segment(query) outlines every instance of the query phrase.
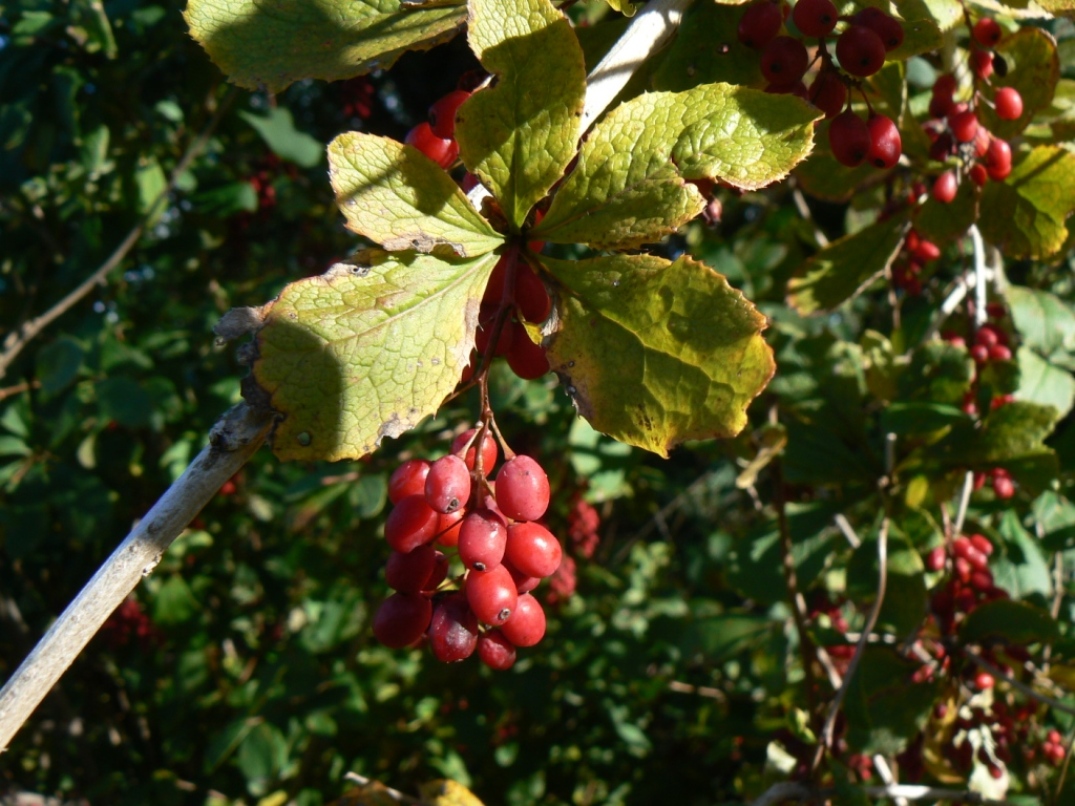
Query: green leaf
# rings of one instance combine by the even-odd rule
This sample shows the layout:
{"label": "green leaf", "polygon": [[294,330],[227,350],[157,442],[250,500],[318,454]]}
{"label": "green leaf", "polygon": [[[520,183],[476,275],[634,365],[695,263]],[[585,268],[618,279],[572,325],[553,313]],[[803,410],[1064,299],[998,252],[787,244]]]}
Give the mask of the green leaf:
{"label": "green leaf", "polygon": [[773,354],[760,335],[767,320],[717,272],[685,256],[672,263],[661,258],[639,255],[604,257],[580,261],[541,260],[560,284],[560,328],[547,340],[549,359],[579,411],[596,429],[619,440],[666,456],[669,449],[683,440],[733,436],[746,424],[745,406],[766,386],[774,371]]}
{"label": "green leaf", "polygon": [[153,409],[152,402],[144,386],[132,378],[124,376],[114,376],[100,381],[94,386],[102,419],[114,421],[123,426],[130,428],[139,428],[147,426]]}
{"label": "green leaf", "polygon": [[1019,399],[1055,408],[1061,418],[1070,412],[1075,404],[1075,379],[1070,371],[1057,366],[1042,358],[1034,351],[1024,346],[1019,348],[1016,355],[1020,373],[1019,386],[1016,393]]}
{"label": "green leaf", "polygon": [[1002,39],[995,48],[996,54],[1006,61],[1008,69],[1004,76],[995,73],[990,78],[991,93],[1002,87],[1015,87],[1023,99],[1023,113],[1017,120],[1004,120],[999,118],[990,104],[979,104],[977,110],[981,123],[997,138],[1010,140],[1024,130],[1037,113],[1049,107],[1053,99],[1060,74],[1060,66],[1056,43],[1052,36],[1038,27],[1024,27],[1015,33]]}
{"label": "green leaf", "polygon": [[960,642],[971,643],[996,640],[1014,644],[1048,643],[1061,637],[1057,623],[1048,612],[1023,601],[1002,599],[984,603],[972,611],[967,617],[960,630]]}
{"label": "green leaf", "polygon": [[196,597],[183,577],[178,575],[173,575],[163,582],[153,598],[153,621],[162,626],[180,624],[193,618],[201,612],[202,604]]}
{"label": "green leaf", "polygon": [[956,198],[950,203],[946,204],[937,201],[930,196],[917,210],[914,217],[914,227],[920,236],[941,245],[964,236],[971,225],[977,221],[981,189],[972,181],[959,182]]}
{"label": "green leaf", "polygon": [[919,5],[901,0],[897,7],[900,15],[902,15],[901,23],[904,31],[904,39],[900,46],[886,53],[886,61],[903,62],[914,56],[939,49],[943,43],[943,37],[937,22],[932,19],[928,11]]}
{"label": "green leaf", "polygon": [[83,362],[84,352],[79,342],[68,336],[61,336],[37,352],[37,376],[41,383],[42,390],[47,396],[51,396],[65,388],[76,379]]}
{"label": "green leaf", "polygon": [[764,87],[765,81],[756,52],[738,41],[737,26],[744,9],[740,7],[709,2],[693,3],[685,16],[675,39],[654,75],[653,85],[656,90],[681,91],[702,84],[725,82],[729,84]]}
{"label": "green leaf", "polygon": [[1013,285],[1008,287],[1005,292],[1015,327],[1020,336],[1023,346],[1030,347],[1047,357],[1062,353],[1075,352],[1075,310],[1060,298],[1046,291]]}
{"label": "green leaf", "polygon": [[582,51],[569,22],[546,0],[471,0],[468,33],[470,46],[484,67],[497,77],[493,86],[477,92],[460,107],[456,119],[456,131],[463,162],[497,198],[510,225],[518,231],[533,205],[547,194],[575,155],[585,92],[586,76]]}
{"label": "green leaf", "polygon": [[948,31],[957,24],[962,24],[964,20],[964,9],[959,0],[901,0],[900,5],[901,13],[910,16],[919,16],[910,10],[920,6],[925,11],[925,15],[934,20],[942,31]]}
{"label": "green leaf", "polygon": [[968,415],[955,406],[932,403],[906,402],[908,403],[894,403],[882,412],[881,425],[884,432],[900,435],[922,435],[945,428],[956,423],[965,423],[969,421]]}
{"label": "green leaf", "polygon": [[387,69],[407,50],[427,48],[453,37],[465,20],[465,8],[461,5],[429,6],[408,10],[397,0],[190,0],[184,14],[193,36],[234,83],[249,89],[265,89],[275,94],[297,80],[308,78],[335,80],[361,75],[377,68]]}
{"label": "green leaf", "polygon": [[864,650],[857,673],[848,681],[844,710],[847,721],[847,741],[852,748],[863,753],[897,753],[902,751],[910,741],[924,726],[935,703],[938,692],[937,683],[916,684],[911,682],[911,677],[920,665],[919,661],[900,656],[894,648],[870,646]]}
{"label": "green leaf", "polygon": [[821,250],[809,259],[790,282],[788,300],[803,316],[830,311],[859,293],[889,267],[901,249],[908,227],[904,219],[894,216],[838,240]]}
{"label": "green leaf", "polygon": [[618,106],[593,129],[580,150],[578,164],[556,194],[546,216],[533,231],[535,237],[559,243],[585,243],[597,248],[628,248],[658,240],[695,216],[705,205],[700,192],[685,180],[716,179],[743,189],[756,189],[782,178],[808,154],[813,142],[812,122],[820,115],[812,106],[793,96],[771,94],[725,84],[703,85],[681,93],[647,93]]}
{"label": "green leaf", "polygon": [[330,181],[350,229],[380,244],[389,251],[454,252],[463,257],[485,254],[501,244],[504,240],[472,207],[457,184],[429,158],[413,147],[387,138],[355,132],[338,135],[329,146]]}
{"label": "green leaf", "polygon": [[242,110],[238,114],[254,128],[273,152],[282,159],[307,168],[313,167],[321,162],[324,153],[322,145],[318,140],[296,128],[290,109],[280,106],[270,109],[267,115],[258,115]]}
{"label": "green leaf", "polygon": [[1008,507],[1001,516],[997,531],[1003,539],[999,544],[1003,551],[994,554],[990,564],[996,585],[1008,592],[1011,598],[1018,599],[1038,594],[1043,597],[1051,596],[1053,586],[1052,572],[1041,541],[1024,527],[1016,510]]}
{"label": "green leaf", "polygon": [[257,335],[259,356],[254,365],[254,377],[274,409],[285,417],[274,433],[273,450],[280,460],[354,459],[370,453],[385,436],[397,437],[434,411],[457,384],[473,347],[479,303],[497,258],[492,254],[469,260],[448,260],[426,255],[368,250],[322,275],[289,284],[267,309],[264,325]]}
{"label": "green leaf", "polygon": [[984,237],[999,248],[1009,258],[1047,258],[1059,252],[1065,244],[1068,234],[1064,221],[1075,209],[1075,193],[1070,192],[1075,183],[1075,154],[1058,147],[1044,146],[1032,150],[1016,164],[1011,175],[1003,182],[988,182],[982,196],[980,224]]}
{"label": "green leaf", "polygon": [[[927,612],[927,592],[923,573],[924,567],[918,551],[905,539],[894,534],[888,540],[886,592],[880,611],[878,624],[902,636],[910,634],[920,624]],[[879,576],[877,539],[863,540],[853,553],[847,568],[847,585],[849,594],[858,602],[863,602],[871,607],[876,599]]]}

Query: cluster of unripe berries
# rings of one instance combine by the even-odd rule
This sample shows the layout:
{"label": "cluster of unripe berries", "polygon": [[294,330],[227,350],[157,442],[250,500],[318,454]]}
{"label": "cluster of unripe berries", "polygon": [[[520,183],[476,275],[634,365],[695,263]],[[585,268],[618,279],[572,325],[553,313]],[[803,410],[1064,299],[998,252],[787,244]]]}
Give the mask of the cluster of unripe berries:
{"label": "cluster of unripe berries", "polygon": [[974,78],[975,90],[969,102],[958,102],[954,99],[959,85],[954,75],[946,73],[938,77],[933,87],[929,108],[931,119],[924,126],[931,143],[929,154],[932,159],[943,162],[953,157],[959,160],[958,167],[944,171],[934,180],[932,195],[938,202],[949,203],[955,198],[961,178],[967,176],[980,187],[990,180],[1002,182],[1012,171],[1012,152],[1008,142],[993,135],[981,124],[976,109],[978,103],[990,103],[997,117],[1002,120],[1016,120],[1022,116],[1024,109],[1022,95],[1013,87],[1000,87],[993,90],[991,102],[978,84],[988,85],[992,73],[1007,74],[1006,62],[990,50],[1002,39],[1003,31],[993,18],[981,18],[972,29],[973,45],[970,55],[971,72]]}
{"label": "cluster of unripe berries", "polygon": [[[550,502],[549,479],[532,457],[517,455],[503,463],[494,482],[485,478],[499,459],[496,443],[486,430],[480,455],[475,444],[480,431],[472,428],[454,440],[450,454],[432,462],[416,458],[403,463],[389,479],[389,498],[395,506],[385,522],[385,538],[393,550],[385,568],[386,581],[396,592],[383,602],[374,617],[373,630],[380,642],[395,649],[427,642],[436,658],[447,663],[465,659],[476,651],[483,662],[494,669],[509,669],[516,660],[516,648],[536,645],[545,634],[545,612],[531,592],[561,565],[562,545],[540,522]],[[454,550],[464,570],[449,581],[452,563],[445,550]]]}
{"label": "cluster of unripe berries", "polygon": [[428,114],[428,121],[423,121],[409,131],[404,139],[406,143],[412,145],[443,168],[447,169],[454,164],[459,154],[459,149],[454,137],[457,110],[472,93],[458,88],[444,96],[432,105]]}
{"label": "cluster of unripe berries", "polygon": [[[761,69],[772,92],[797,94],[813,103],[830,118],[829,141],[834,157],[845,166],[854,167],[866,162],[884,170],[895,166],[902,152],[902,143],[898,128],[888,116],[871,112],[864,121],[849,106],[848,83],[877,73],[884,64],[887,53],[903,44],[904,32],[899,21],[877,8],[867,7],[850,17],[841,17],[832,0],[798,0],[791,11],[791,20],[803,37],[816,38],[821,65],[808,89],[802,81],[812,62],[802,38],[779,33],[785,21],[786,7],[782,3],[760,0],[747,6],[738,26],[738,41],[761,52]],[[835,54],[839,69],[835,66],[825,41],[842,21],[847,24],[836,37]]]}

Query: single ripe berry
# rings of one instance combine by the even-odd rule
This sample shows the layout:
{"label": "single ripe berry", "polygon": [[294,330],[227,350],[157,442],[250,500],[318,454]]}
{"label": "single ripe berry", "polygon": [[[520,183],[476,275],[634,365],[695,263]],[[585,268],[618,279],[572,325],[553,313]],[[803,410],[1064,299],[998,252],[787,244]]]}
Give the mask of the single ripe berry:
{"label": "single ripe berry", "polygon": [[984,81],[990,77],[994,70],[993,64],[994,58],[993,53],[988,50],[975,50],[971,51],[970,62],[976,77],[980,80]]}
{"label": "single ripe berry", "polygon": [[518,322],[512,322],[509,331],[511,335],[511,341],[506,354],[508,365],[517,376],[525,380],[534,380],[543,376],[549,371],[550,367],[546,352],[542,346],[533,342],[523,325]]}
{"label": "single ripe berry", "polygon": [[870,145],[866,158],[875,167],[883,169],[890,169],[896,165],[902,152],[902,146],[900,134],[897,127],[891,119],[883,115],[873,114],[867,122],[870,139]]}
{"label": "single ripe berry", "polygon": [[501,671],[509,669],[515,662],[517,653],[515,647],[503,634],[500,629],[492,629],[486,631],[479,636],[477,644],[477,651],[482,662],[493,669]]}
{"label": "single ripe berry", "polygon": [[[472,428],[457,436],[451,445],[451,453],[460,454],[465,446],[473,441],[463,457],[468,468],[474,469],[476,457],[476,428]],[[495,465],[498,457],[498,449],[494,437],[487,429],[482,445],[482,471],[487,474],[491,472]]]}
{"label": "single ripe berry", "polygon": [[861,164],[869,153],[872,141],[867,124],[851,110],[846,110],[834,118],[830,124],[829,135],[830,147],[835,158],[842,164],[848,167],[855,167]]}
{"label": "single ripe berry", "polygon": [[928,570],[935,572],[943,570],[946,562],[946,554],[944,546],[936,546],[931,550],[927,556],[926,566]]}
{"label": "single ripe berry", "polygon": [[423,545],[408,553],[392,552],[385,566],[385,578],[388,585],[394,590],[405,593],[417,593],[428,588],[427,584],[436,566],[438,552],[430,545]]}
{"label": "single ripe berry", "polygon": [[524,455],[517,455],[503,465],[496,478],[496,501],[501,511],[507,517],[517,521],[532,521],[541,518],[547,509],[550,499],[550,487],[547,475],[535,459]]}
{"label": "single ripe berry", "polygon": [[743,45],[755,49],[760,49],[770,42],[778,33],[783,21],[779,5],[769,0],[761,0],[748,6],[740,19],[737,32],[738,39]]}
{"label": "single ripe berry", "polygon": [[876,32],[862,25],[852,23],[836,40],[836,54],[841,66],[845,72],[858,77],[866,77],[874,74],[880,70],[885,60],[885,45]]}
{"label": "single ripe berry", "polygon": [[834,28],[838,19],[838,11],[831,0],[797,0],[792,13],[792,18],[796,26],[805,36],[822,38],[828,35]]}
{"label": "single ripe berry", "polygon": [[[1012,171],[1012,155],[1010,146],[1007,141],[994,137],[991,141],[984,159],[986,171],[989,177],[995,181],[1003,181]],[[973,167],[981,167],[977,165]]]}
{"label": "single ripe berry", "polygon": [[464,506],[470,497],[471,487],[470,472],[462,458],[454,454],[450,454],[433,462],[427,475],[424,492],[428,503],[436,512],[445,514],[453,512]]}
{"label": "single ripe berry", "polygon": [[781,87],[788,87],[800,81],[805,73],[809,62],[808,52],[800,40],[787,36],[778,36],[770,41],[762,51],[760,65],[763,74],[771,84]]}
{"label": "single ripe berry", "polygon": [[517,569],[505,555],[502,564],[510,573],[515,583],[517,592],[520,594],[529,592],[535,589],[541,583],[541,578],[528,575]]}
{"label": "single ripe berry", "polygon": [[1004,120],[1016,120],[1023,114],[1023,101],[1020,93],[1015,88],[1009,87],[1002,87],[997,90],[994,99],[995,109],[998,117]]}
{"label": "single ripe berry", "polygon": [[551,301],[547,290],[543,282],[533,270],[524,265],[518,267],[516,272],[515,301],[517,309],[522,318],[532,323],[541,323],[548,317],[551,311]]}
{"label": "single ripe berry", "polygon": [[508,529],[505,556],[514,568],[528,576],[542,578],[552,575],[559,566],[562,558],[562,548],[555,536],[539,523],[529,522],[513,523]]}
{"label": "single ripe berry", "polygon": [[394,508],[385,521],[385,537],[390,546],[397,552],[408,553],[433,540],[437,533],[438,513],[429,506],[424,495],[411,495],[401,500]]}
{"label": "single ripe berry", "polygon": [[388,486],[388,496],[391,503],[397,504],[404,498],[411,495],[423,494],[425,489],[425,483],[431,463],[423,459],[411,459],[400,465],[391,475]]}
{"label": "single ripe berry", "polygon": [[516,607],[519,595],[510,573],[502,564],[487,571],[470,571],[466,577],[465,593],[471,609],[482,623],[492,626],[501,626],[510,618]]}
{"label": "single ripe berry", "polygon": [[972,32],[974,38],[978,43],[987,48],[992,48],[999,42],[1003,35],[1003,29],[993,18],[983,17],[977,21],[973,27]]}
{"label": "single ripe berry", "polygon": [[952,134],[956,141],[962,143],[968,143],[973,141],[978,131],[979,125],[978,119],[976,113],[970,110],[962,110],[949,116],[948,121]]}
{"label": "single ripe berry", "polygon": [[443,168],[448,168],[455,160],[459,152],[457,144],[451,139],[438,137],[427,122],[422,122],[409,131],[405,138],[405,143],[414,147],[431,159]]}
{"label": "single ripe berry", "polygon": [[848,92],[844,82],[836,71],[830,69],[821,71],[815,78],[809,90],[808,100],[825,113],[827,118],[832,118],[839,114],[846,104]]}
{"label": "single ripe berry", "polygon": [[461,90],[454,90],[441,98],[430,107],[428,115],[432,131],[436,136],[447,139],[454,138],[456,114],[459,107],[469,98],[471,93]]}
{"label": "single ripe berry", "polygon": [[470,608],[464,595],[460,593],[453,593],[446,596],[434,606],[427,633],[430,639],[430,646],[435,657],[443,662],[457,662],[470,656],[476,648],[478,639],[478,620]]}
{"label": "single ripe berry", "polygon": [[485,571],[499,566],[504,556],[508,536],[507,525],[498,514],[488,509],[480,509],[465,515],[459,534],[458,546],[460,559],[467,568],[481,571]]}
{"label": "single ripe berry", "polygon": [[458,543],[459,535],[466,512],[463,507],[451,513],[439,514],[436,530],[436,542],[440,545],[446,547],[455,547]]}
{"label": "single ripe berry", "polygon": [[946,204],[950,203],[955,199],[958,189],[958,180],[955,171],[949,170],[938,176],[933,185],[932,192],[932,196],[936,201]]}
{"label": "single ripe berry", "polygon": [[980,187],[985,185],[989,179],[989,175],[985,167],[981,163],[973,164],[967,173],[972,182]]}
{"label": "single ripe berry", "polygon": [[395,593],[382,603],[374,616],[373,625],[374,634],[381,643],[391,648],[403,648],[418,641],[426,631],[432,615],[432,604],[425,596],[402,593]]}
{"label": "single ripe berry", "polygon": [[854,15],[852,23],[872,29],[881,40],[886,52],[897,48],[902,44],[904,37],[903,27],[900,22],[877,7],[866,7]]}
{"label": "single ripe berry", "polygon": [[536,645],[544,636],[546,629],[546,618],[543,610],[537,599],[530,593],[518,595],[514,613],[501,625],[501,629],[508,640],[516,647],[528,647]]}

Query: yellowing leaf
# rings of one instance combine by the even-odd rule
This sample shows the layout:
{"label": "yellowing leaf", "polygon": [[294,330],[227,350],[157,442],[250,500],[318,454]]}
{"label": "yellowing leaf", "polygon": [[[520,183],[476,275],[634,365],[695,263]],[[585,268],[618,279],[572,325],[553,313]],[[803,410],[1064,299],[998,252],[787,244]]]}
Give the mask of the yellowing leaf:
{"label": "yellowing leaf", "polygon": [[387,138],[356,132],[341,134],[329,146],[330,179],[340,208],[352,230],[380,244],[390,251],[433,252],[438,246],[447,247],[463,258],[487,253],[501,244],[504,240],[471,206],[457,184],[430,159],[416,149]]}
{"label": "yellowing leaf", "polygon": [[368,250],[318,276],[290,283],[267,309],[265,321],[256,338],[258,356],[253,367],[254,378],[272,408],[283,416],[273,438],[273,451],[281,460],[356,459],[372,451],[385,436],[397,437],[434,411],[457,384],[473,347],[480,300],[497,258],[493,253],[469,260],[448,260],[429,255]]}
{"label": "yellowing leaf", "polygon": [[770,380],[775,368],[770,348],[759,335],[767,320],[726,279],[705,265],[683,256],[673,264],[659,257],[618,255],[579,261],[541,260],[560,284],[560,328],[547,340],[549,360],[581,414],[597,429],[621,441],[666,456],[670,448],[686,440],[736,435],[746,423],[745,408]]}
{"label": "yellowing leaf", "polygon": [[657,240],[699,213],[705,203],[699,191],[684,180],[712,178],[746,189],[759,188],[783,177],[808,154],[813,142],[812,121],[820,115],[812,106],[793,96],[771,94],[725,84],[711,84],[678,93],[647,93],[620,105],[599,122],[581,147],[578,164],[558,191],[544,220],[533,230],[535,237],[559,243],[586,243],[597,248],[628,248]]}
{"label": "yellowing leaf", "polygon": [[428,48],[453,36],[465,20],[465,8],[462,4],[404,10],[398,0],[190,0],[184,15],[194,38],[204,47],[213,61],[239,86],[278,92],[297,80],[308,78],[335,80],[361,75],[377,67],[388,68],[407,50]]}
{"label": "yellowing leaf", "polygon": [[497,198],[510,225],[517,230],[534,204],[546,195],[574,156],[579,135],[579,121],[585,94],[585,70],[582,51],[569,22],[546,0],[471,0],[468,33],[470,45],[484,67],[497,77],[493,86],[476,92],[457,112],[456,133],[463,162]]}
{"label": "yellowing leaf", "polygon": [[1044,146],[1035,149],[1018,161],[1009,177],[1003,182],[988,182],[983,190],[979,223],[985,238],[1011,258],[1048,258],[1059,252],[1068,237],[1065,221],[1075,208],[1075,154],[1058,147]]}
{"label": "yellowing leaf", "polygon": [[1049,107],[1053,100],[1060,74],[1060,66],[1056,43],[1052,36],[1039,28],[1027,27],[1001,40],[995,50],[1007,63],[1008,69],[1004,77],[994,74],[990,79],[990,89],[985,92],[991,99],[998,88],[1013,87],[1019,92],[1023,102],[1023,113],[1017,120],[1003,120],[998,117],[990,104],[979,104],[978,111],[981,123],[995,136],[1005,140],[1010,140],[1025,129],[1035,114]]}
{"label": "yellowing leaf", "polygon": [[482,802],[462,784],[450,779],[442,779],[427,783],[420,786],[423,806],[483,806]]}

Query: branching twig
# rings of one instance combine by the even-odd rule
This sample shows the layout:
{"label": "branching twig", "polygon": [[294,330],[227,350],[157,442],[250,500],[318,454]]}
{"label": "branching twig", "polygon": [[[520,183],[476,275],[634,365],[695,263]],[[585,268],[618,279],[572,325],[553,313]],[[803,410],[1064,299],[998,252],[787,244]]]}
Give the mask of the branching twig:
{"label": "branching twig", "polygon": [[168,547],[228,478],[241,468],[263,442],[272,423],[269,413],[255,412],[244,403],[227,412],[210,432],[210,442],[105,562],[49,630],[0,691],[0,751],[5,750],[12,738],[113,611],[122,603],[143,577],[151,573]]}
{"label": "branching twig", "polygon": [[832,745],[835,723],[850,683],[853,678],[877,621],[884,601],[887,585],[887,540],[889,521],[887,516],[882,523],[878,537],[878,551],[879,574],[876,598],[845,674],[842,685],[837,691],[830,705],[812,765],[812,769],[817,769],[824,755],[826,749]]}
{"label": "branching twig", "polygon": [[0,379],[4,376],[9,366],[33,338],[87,295],[95,287],[103,282],[106,276],[118,266],[137,243],[151,221],[159,214],[164,203],[179,179],[206,144],[235,97],[234,88],[221,102],[215,112],[201,132],[191,143],[174,168],[164,187],[153,201],[145,214],[106,260],[85,280],[44,313],[27,321],[13,330],[5,337],[0,354]]}

